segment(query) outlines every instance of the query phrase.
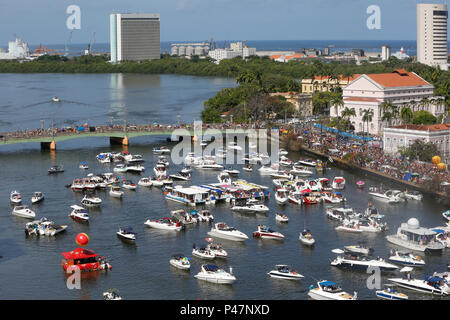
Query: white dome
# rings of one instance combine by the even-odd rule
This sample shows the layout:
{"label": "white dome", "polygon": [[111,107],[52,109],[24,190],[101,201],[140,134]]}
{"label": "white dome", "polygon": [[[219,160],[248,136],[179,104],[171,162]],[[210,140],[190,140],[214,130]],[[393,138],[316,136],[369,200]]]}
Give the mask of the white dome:
{"label": "white dome", "polygon": [[421,226],[420,225],[419,221],[415,218],[410,218],[407,223],[408,223],[408,227],[411,229],[417,229]]}

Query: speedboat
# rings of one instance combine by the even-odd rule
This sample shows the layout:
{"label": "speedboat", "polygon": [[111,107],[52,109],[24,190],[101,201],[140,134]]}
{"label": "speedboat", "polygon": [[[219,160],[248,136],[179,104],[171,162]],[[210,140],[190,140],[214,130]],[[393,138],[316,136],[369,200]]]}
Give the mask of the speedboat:
{"label": "speedboat", "polygon": [[136,173],[143,173],[141,172],[145,171],[145,167],[140,165],[141,164],[136,164],[138,165],[128,165],[127,168],[127,172]]}
{"label": "speedboat", "polygon": [[258,200],[250,199],[245,202],[246,203],[240,204],[236,203],[235,199],[234,201],[233,199],[233,205],[230,209],[233,211],[243,212],[248,213],[265,213],[269,211],[269,208],[263,204],[259,203]]}
{"label": "speedboat", "polygon": [[171,211],[171,214],[176,220],[177,221],[184,225],[194,224],[198,222],[198,218],[196,216],[197,211],[194,211],[192,212],[196,214],[189,213],[182,209],[180,209],[178,210]]}
{"label": "speedboat", "polygon": [[315,161],[307,159],[303,159],[305,160],[300,160],[295,163],[295,165],[304,165],[312,167],[316,167],[317,163]]}
{"label": "speedboat", "polygon": [[192,169],[189,167],[184,167],[180,172],[180,173],[185,174],[190,174],[192,173]]}
{"label": "speedboat", "polygon": [[311,246],[315,244],[315,239],[314,239],[310,230],[305,229],[304,231],[299,234],[299,239],[302,243],[306,245]]}
{"label": "speedboat", "polygon": [[343,221],[346,219],[350,219],[356,217],[357,217],[357,215],[353,210],[352,208],[327,208],[326,210],[326,214],[328,218],[339,221]]}
{"label": "speedboat", "polygon": [[291,176],[288,171],[279,171],[277,172],[271,173],[270,176],[272,179],[276,179],[280,180],[281,179],[286,180],[290,180],[292,178],[292,174]]}
{"label": "speedboat", "polygon": [[365,183],[364,181],[360,180],[356,182],[357,187],[361,189],[364,187]]}
{"label": "speedboat", "polygon": [[12,214],[18,217],[20,217],[30,219],[34,219],[35,217],[35,212],[29,209],[28,206],[24,205],[20,205],[22,206],[15,206],[13,209]]}
{"label": "speedboat", "polygon": [[278,153],[280,157],[283,156],[287,155],[288,153],[288,151],[284,150],[286,149],[280,148]]}
{"label": "speedboat", "polygon": [[448,210],[442,213],[443,218],[449,222],[450,222],[450,210]]}
{"label": "speedboat", "polygon": [[326,191],[322,193],[322,198],[324,202],[334,204],[339,204],[345,201],[346,200],[343,196],[341,192],[332,192]]}
{"label": "speedboat", "polygon": [[357,245],[344,246],[344,249],[349,252],[359,254],[370,255],[373,253],[374,249],[368,247],[362,243],[360,243]]}
{"label": "speedboat", "polygon": [[293,169],[290,170],[290,174],[298,176],[308,176],[313,175],[313,172],[305,167],[301,166],[294,166]]}
{"label": "speedboat", "polygon": [[228,172],[223,171],[218,174],[217,178],[219,182],[219,183],[224,184],[231,184],[231,178]]}
{"label": "speedboat", "polygon": [[224,250],[221,244],[209,243],[206,247],[206,249],[210,251],[214,254],[216,258],[227,258],[228,254],[227,251]]}
{"label": "speedboat", "polygon": [[71,208],[73,209],[69,215],[71,218],[77,221],[86,222],[89,220],[89,216],[88,211],[84,208],[80,206],[76,205],[72,205]]}
{"label": "speedboat", "polygon": [[236,282],[236,278],[232,273],[231,266],[230,269],[230,273],[228,273],[222,269],[215,265],[210,264],[206,264],[201,266],[201,271],[196,275],[194,277],[200,280],[202,280],[213,283],[220,284],[232,284],[235,280]]}
{"label": "speedboat", "polygon": [[286,223],[290,220],[289,219],[285,214],[277,213],[276,214],[275,220],[278,222],[281,222]]}
{"label": "speedboat", "polygon": [[368,189],[371,192],[367,193],[374,198],[374,199],[389,203],[398,203],[401,201],[399,196],[398,196],[391,191],[393,190],[389,190],[383,193],[377,188],[372,187]]}
{"label": "speedboat", "polygon": [[103,296],[104,300],[122,300],[122,297],[120,295],[118,290],[116,289],[110,289],[103,293]]}
{"label": "speedboat", "polygon": [[80,169],[85,169],[86,171],[89,167],[87,163],[86,162],[82,162],[79,166]]}
{"label": "speedboat", "polygon": [[279,264],[281,265],[275,265],[275,269],[271,271],[267,274],[274,278],[292,280],[300,280],[305,277],[304,276],[300,274],[289,266],[287,265],[283,265]]}
{"label": "speedboat", "polygon": [[411,252],[404,252],[392,249],[391,251],[391,255],[389,258],[390,261],[404,265],[414,266],[418,267],[422,267],[425,265],[425,261],[420,256],[412,254]]}
{"label": "speedboat", "polygon": [[130,180],[126,180],[124,179],[122,183],[122,188],[130,190],[136,190],[136,184],[134,183]]}
{"label": "speedboat", "polygon": [[55,95],[52,99],[53,102],[60,102],[60,99],[56,96]]}
{"label": "speedboat", "polygon": [[181,254],[176,254],[174,255],[173,255],[169,262],[171,266],[183,270],[190,270],[190,263],[189,258]]}
{"label": "speedboat", "polygon": [[374,267],[379,268],[380,271],[394,271],[398,269],[398,266],[387,262],[381,258],[369,258],[366,256],[346,252],[340,249],[335,249],[331,251],[339,255],[331,262],[331,266],[354,269],[362,269],[366,270],[370,267]]}
{"label": "speedboat", "polygon": [[225,169],[221,172],[229,173],[227,174],[233,175],[237,175],[241,172],[239,170],[232,168],[234,167],[230,167],[227,169]]}
{"label": "speedboat", "polygon": [[124,240],[133,241],[137,240],[136,239],[136,234],[131,227],[126,227],[128,228],[119,228],[119,231],[116,233],[118,237]]}
{"label": "speedboat", "polygon": [[191,175],[190,173],[186,173],[182,171],[178,172],[180,173],[168,175],[170,176],[168,177],[176,180],[180,180],[187,181],[191,180]]}
{"label": "speedboat", "polygon": [[197,248],[194,243],[192,254],[192,255],[200,258],[205,259],[211,260],[215,259],[215,254],[208,249],[204,247]]}
{"label": "speedboat", "polygon": [[424,280],[415,279],[411,279],[410,273],[413,269],[409,267],[406,267],[401,270],[401,272],[406,272],[406,276],[401,278],[395,278],[387,279],[390,281],[401,287],[420,292],[446,296],[450,295],[450,286],[448,280],[448,273],[439,274],[435,273],[431,276],[426,275]]}
{"label": "speedboat", "polygon": [[257,238],[266,239],[282,240],[286,237],[284,235],[280,233],[275,231],[264,225],[258,225],[257,227],[257,231],[253,232],[253,237]]}
{"label": "speedboat", "polygon": [[258,170],[261,175],[266,175],[277,174],[278,172],[279,171],[277,166],[275,165],[271,165],[273,166],[263,166],[258,169]]}
{"label": "speedboat", "polygon": [[151,187],[153,184],[153,183],[151,179],[147,177],[144,177],[140,179],[138,183],[139,186],[147,187]]}
{"label": "speedboat", "polygon": [[396,285],[392,284],[385,284],[385,289],[376,291],[376,296],[379,298],[387,300],[408,300],[408,296],[396,290]]}
{"label": "speedboat", "polygon": [[351,220],[344,220],[341,225],[337,226],[335,229],[335,230],[340,231],[354,233],[359,233],[363,232],[363,230],[359,228],[359,225],[357,221]]}
{"label": "speedboat", "polygon": [[52,174],[64,172],[64,170],[62,166],[54,165],[56,166],[52,166],[48,171],[49,174]]}
{"label": "speedboat", "polygon": [[405,198],[409,200],[414,200],[421,201],[423,199],[423,195],[420,192],[416,191],[409,191],[407,190],[403,193]]}
{"label": "speedboat", "polygon": [[243,167],[242,169],[247,172],[252,172],[253,170],[253,168],[251,164],[248,165]]}
{"label": "speedboat", "polygon": [[120,186],[111,186],[111,188],[109,192],[109,193],[111,197],[120,198],[122,197],[124,192],[120,189]]}
{"label": "speedboat", "polygon": [[102,200],[100,198],[92,196],[85,195],[81,201],[81,204],[85,206],[99,206],[102,202]]}
{"label": "speedboat", "polygon": [[83,180],[79,179],[74,179],[70,187],[74,191],[83,191],[85,188],[85,184]]}
{"label": "speedboat", "polygon": [[118,164],[114,167],[113,171],[116,173],[124,173],[128,171],[128,169],[127,165],[123,164]]}
{"label": "speedboat", "polygon": [[53,222],[45,218],[41,218],[40,220],[33,221],[26,224],[25,227],[25,232],[26,236],[34,234],[38,236],[43,235],[50,236],[54,236],[59,233],[64,231],[67,229],[67,225],[58,225]]}
{"label": "speedboat", "polygon": [[436,227],[431,229],[431,230],[436,232],[437,233],[435,237],[436,241],[442,243],[445,247],[450,248],[450,226],[446,226],[442,227]]}
{"label": "speedboat", "polygon": [[210,222],[214,221],[214,216],[207,210],[201,210],[197,213],[200,222]]}
{"label": "speedboat", "polygon": [[340,286],[338,286],[335,282],[324,280],[317,282],[317,286],[315,289],[311,284],[308,294],[312,299],[319,300],[357,300],[357,294],[358,293],[354,292],[353,296],[342,290]]}
{"label": "speedboat", "polygon": [[335,189],[341,190],[345,188],[345,179],[342,177],[335,177],[332,182],[332,188]]}
{"label": "speedboat", "polygon": [[288,190],[284,189],[277,189],[275,193],[275,199],[278,204],[283,205],[287,204],[289,200],[288,197]]}
{"label": "speedboat", "polygon": [[299,205],[303,203],[303,195],[301,193],[297,192],[290,192],[288,196],[289,203],[297,205]]}
{"label": "speedboat", "polygon": [[153,170],[155,175],[157,178],[161,178],[163,179],[167,177],[167,172],[165,166],[161,164],[157,164],[154,168]]}
{"label": "speedboat", "polygon": [[281,156],[279,162],[279,164],[280,166],[289,167],[293,165],[293,162],[291,160],[284,156]]}
{"label": "speedboat", "polygon": [[136,163],[145,162],[145,161],[142,155],[137,155],[139,154],[133,155],[129,154],[125,154],[123,157],[126,162],[129,163]]}
{"label": "speedboat", "polygon": [[160,154],[169,153],[171,152],[170,149],[165,146],[160,146],[162,147],[156,147],[152,149],[153,154]]}
{"label": "speedboat", "polygon": [[166,218],[161,218],[154,220],[152,220],[148,219],[144,224],[149,227],[158,229],[174,231],[180,231],[183,227],[183,225],[179,222],[174,221],[172,218],[164,217]]}
{"label": "speedboat", "polygon": [[44,196],[42,192],[34,192],[33,196],[32,197],[31,202],[34,203],[32,204],[37,203],[41,201],[44,200]]}
{"label": "speedboat", "polygon": [[12,191],[10,195],[10,199],[11,203],[18,204],[20,204],[22,202],[22,198],[20,193],[19,192],[14,190],[15,191]]}
{"label": "speedboat", "polygon": [[248,236],[240,231],[234,228],[229,226],[225,223],[224,222],[220,222],[215,224],[208,233],[208,235],[224,239],[236,241],[243,241],[248,240]]}

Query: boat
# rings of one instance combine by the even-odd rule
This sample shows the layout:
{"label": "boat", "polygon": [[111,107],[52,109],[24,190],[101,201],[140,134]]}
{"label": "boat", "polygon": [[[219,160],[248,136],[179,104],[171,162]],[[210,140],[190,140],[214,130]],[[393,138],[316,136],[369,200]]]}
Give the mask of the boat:
{"label": "boat", "polygon": [[220,284],[231,284],[236,281],[236,277],[232,273],[231,266],[229,273],[215,265],[210,264],[206,264],[201,266],[201,270],[198,274],[194,276],[197,279],[202,280],[213,283]]}
{"label": "boat", "polygon": [[257,231],[253,232],[253,237],[263,239],[283,240],[285,237],[284,235],[276,231],[275,231],[264,225],[258,225],[257,227]]}
{"label": "boat", "polygon": [[251,164],[248,165],[243,167],[242,170],[246,171],[247,172],[252,172],[253,170],[253,168]]}
{"label": "boat", "polygon": [[232,168],[234,167],[230,167],[227,169],[225,169],[221,172],[229,173],[227,174],[233,175],[237,175],[241,172],[239,170]]}
{"label": "boat", "polygon": [[367,246],[362,242],[361,242],[356,245],[354,245],[344,246],[344,249],[349,252],[358,254],[371,255],[374,251],[374,249]]}
{"label": "boat", "polygon": [[137,240],[136,239],[136,234],[131,227],[126,227],[128,228],[119,228],[119,231],[117,232],[116,233],[118,237],[124,240],[133,241]]}
{"label": "boat", "polygon": [[281,189],[277,189],[275,193],[275,199],[278,204],[283,205],[287,204],[289,200],[288,197],[288,190],[280,188]]}
{"label": "boat", "polygon": [[421,201],[423,199],[423,195],[420,192],[416,191],[409,191],[407,190],[403,193],[405,198],[409,200],[414,200]]}
{"label": "boat", "polygon": [[319,300],[357,300],[357,294],[358,293],[354,292],[353,296],[342,290],[341,287],[334,282],[326,280],[322,280],[317,282],[317,286],[315,289],[311,284],[308,294],[312,299]]}
{"label": "boat", "polygon": [[87,163],[86,162],[82,162],[79,166],[80,169],[85,169],[86,171],[89,167]]}
{"label": "boat", "polygon": [[170,265],[176,268],[183,270],[190,270],[190,263],[189,258],[181,254],[174,254],[170,260],[169,261]]}
{"label": "boat", "polygon": [[356,217],[357,217],[357,215],[353,210],[352,208],[333,208],[331,207],[326,209],[326,214],[328,218],[339,221],[343,221],[346,219],[350,219]]}
{"label": "boat", "polygon": [[439,274],[435,272],[432,276],[426,275],[424,280],[416,279],[411,278],[411,271],[414,270],[410,267],[406,267],[399,271],[406,273],[404,277],[398,278],[393,278],[387,279],[390,281],[401,287],[409,289],[415,291],[437,295],[446,296],[450,295],[450,286],[448,280],[448,273]]}
{"label": "boat", "polygon": [[360,180],[356,182],[357,187],[361,189],[364,187],[365,183],[364,181]]}
{"label": "boat", "polygon": [[273,179],[278,179],[278,180],[282,179],[287,180],[291,180],[292,176],[293,175],[290,175],[288,171],[279,171],[277,172],[271,173],[270,176]]}
{"label": "boat", "polygon": [[408,296],[403,293],[399,292],[396,288],[397,286],[393,284],[385,284],[385,289],[381,290],[377,290],[375,294],[379,298],[387,300],[408,300]]}
{"label": "boat", "polygon": [[33,222],[26,223],[25,228],[25,232],[26,236],[33,235],[33,234],[38,236],[42,235],[49,236],[55,236],[55,235],[64,231],[67,229],[67,225],[60,225],[56,224],[52,221],[50,221],[44,217],[39,220],[31,221]]}
{"label": "boat", "polygon": [[[206,247],[206,249],[211,251],[215,256],[217,258],[227,258],[228,254],[227,251],[224,250],[221,244],[217,244],[210,242]],[[211,238],[206,238],[209,239]],[[212,242],[212,239],[211,240]]]}
{"label": "boat", "polygon": [[315,239],[314,239],[310,230],[306,229],[304,231],[299,234],[299,239],[302,243],[306,245],[311,246],[315,244]]}
{"label": "boat", "polygon": [[364,232],[375,232],[373,233],[382,232],[388,230],[388,228],[386,222],[381,222],[381,220],[368,216],[370,217],[360,217],[356,220],[358,224],[359,229],[360,229]]}
{"label": "boat", "polygon": [[76,205],[72,205],[71,208],[73,209],[69,215],[71,218],[77,221],[86,222],[89,220],[89,216],[88,211],[84,208],[80,206]]}
{"label": "boat", "polygon": [[276,216],[275,218],[277,222],[281,222],[286,223],[290,220],[289,219],[285,214],[277,213],[276,212]]}
{"label": "boat", "polygon": [[332,188],[334,189],[341,190],[345,188],[345,179],[342,177],[335,177],[332,182]]}
{"label": "boat", "polygon": [[248,213],[265,213],[269,211],[269,208],[255,199],[242,199],[242,201],[239,201],[233,198],[232,202],[232,206],[230,209],[233,211]]}
{"label": "boat", "polygon": [[219,182],[219,183],[226,184],[231,184],[231,178],[228,172],[223,171],[218,174],[217,178]]}
{"label": "boat", "polygon": [[52,99],[53,102],[60,102],[60,99],[56,96],[55,95]]}
{"label": "boat", "polygon": [[123,164],[118,164],[114,167],[113,171],[116,173],[124,173],[128,171],[128,169],[127,165]]}
{"label": "boat", "polygon": [[157,165],[162,166],[166,167],[165,168],[169,166],[170,164],[167,158],[165,158],[167,157],[162,155],[158,157]]}
{"label": "boat", "polygon": [[227,149],[229,150],[233,150],[242,151],[243,149],[242,147],[237,144],[237,142],[230,142],[228,145]]}
{"label": "boat", "polygon": [[35,212],[29,209],[28,206],[24,205],[19,205],[21,206],[15,206],[12,211],[12,215],[23,218],[32,219],[34,219],[36,215],[35,216]]}
{"label": "boat", "polygon": [[167,173],[166,168],[165,166],[161,164],[157,164],[153,169],[154,173],[157,178],[161,178],[163,179],[167,177]]}
{"label": "boat", "polygon": [[111,153],[101,153],[96,156],[97,160],[101,163],[111,163],[111,160],[113,156]]}
{"label": "boat", "polygon": [[301,205],[303,202],[303,194],[302,194],[298,192],[290,192],[288,196],[289,203],[296,205]]}
{"label": "boat", "polygon": [[279,172],[278,168],[279,167],[275,165],[269,166],[265,166],[265,165],[261,167],[258,170],[261,175],[266,175],[277,174]]}
{"label": "boat", "polygon": [[14,190],[10,194],[10,199],[11,203],[16,204],[20,204],[22,202],[22,198],[20,193],[19,192]]}
{"label": "boat", "polygon": [[389,203],[398,203],[401,201],[399,197],[395,194],[394,194],[392,190],[389,190],[383,193],[378,188],[371,187],[369,190],[368,194],[374,198],[374,199]]}
{"label": "boat", "polygon": [[138,163],[145,162],[145,161],[142,155],[137,155],[139,154],[133,155],[128,153],[124,155],[123,158],[127,163]]}
{"label": "boat", "polygon": [[414,251],[419,251],[427,253],[441,253],[445,247],[442,243],[436,241],[435,237],[437,233],[434,231],[421,227],[419,221],[415,218],[410,218],[407,223],[402,223],[398,229],[396,234],[386,236],[387,241],[396,245],[401,246]]}
{"label": "boat", "polygon": [[288,154],[288,151],[284,150],[286,149],[280,148],[278,153],[279,157],[284,156]]}
{"label": "boat", "polygon": [[136,164],[138,165],[129,165],[125,168],[127,168],[127,172],[136,173],[143,173],[141,172],[145,171],[145,167],[140,165],[141,164]]}
{"label": "boat", "polygon": [[149,227],[159,229],[173,231],[180,231],[183,227],[183,225],[179,222],[174,221],[174,219],[166,217],[162,218],[161,218],[154,220],[152,220],[148,219],[144,224]]}
{"label": "boat", "polygon": [[278,162],[280,166],[289,167],[293,165],[293,162],[291,160],[286,157],[282,155],[279,160],[279,162]]}
{"label": "boat", "polygon": [[210,170],[223,170],[224,168],[222,165],[218,164],[213,160],[208,159],[204,159],[195,165],[195,168],[199,169]]}
{"label": "boat", "polygon": [[105,257],[101,257],[96,253],[92,250],[79,247],[69,252],[63,252],[62,254],[64,258],[62,261],[62,266],[65,271],[72,271],[73,266],[76,266],[82,272],[88,272],[105,270],[109,270],[113,267],[107,262]]}
{"label": "boat", "polygon": [[321,196],[324,202],[334,204],[339,204],[346,201],[346,200],[342,193],[341,192],[337,192],[323,191]]}
{"label": "boat", "polygon": [[215,259],[215,254],[205,247],[196,248],[195,243],[193,246],[192,255],[196,257],[204,259],[211,260]]}
{"label": "boat", "polygon": [[148,177],[144,177],[140,179],[138,183],[139,186],[147,187],[151,187],[153,184],[152,180]]}
{"label": "boat", "polygon": [[248,236],[240,231],[236,229],[233,227],[228,226],[225,222],[221,222],[214,224],[214,225],[208,233],[208,235],[228,240],[237,241],[243,241],[248,240]]}
{"label": "boat", "polygon": [[321,190],[324,191],[332,191],[332,186],[331,188],[330,180],[327,178],[322,178],[324,177],[316,179],[317,183],[321,186]]}
{"label": "boat", "polygon": [[176,220],[177,221],[184,225],[195,224],[198,222],[198,218],[196,217],[197,213],[196,211],[192,211],[196,214],[189,213],[182,209],[178,210],[171,211],[171,214]]}
{"label": "boat", "polygon": [[81,203],[82,205],[91,207],[92,206],[99,206],[102,202],[102,200],[100,198],[92,196],[85,195],[81,201]]}
{"label": "boat", "polygon": [[278,264],[280,265],[275,265],[275,269],[268,272],[268,275],[273,278],[281,279],[294,280],[300,280],[305,277],[296,271],[291,268],[290,266],[286,265]]}
{"label": "boat", "polygon": [[340,231],[354,233],[362,233],[363,231],[363,230],[359,228],[359,225],[357,221],[351,220],[344,220],[341,225],[337,226],[335,229],[336,231]]}
{"label": "boat", "polygon": [[123,299],[120,295],[118,290],[116,289],[109,289],[105,292],[103,292],[103,296],[104,300],[121,300]]}
{"label": "boat", "polygon": [[130,180],[128,180],[124,179],[122,183],[122,188],[130,190],[136,190],[136,184],[134,183]]}
{"label": "boat", "polygon": [[315,161],[308,159],[303,159],[305,160],[300,160],[295,163],[295,165],[303,165],[312,167],[316,167],[317,163]]}
{"label": "boat", "polygon": [[429,229],[437,233],[435,237],[435,239],[436,241],[441,243],[442,244],[447,248],[450,248],[450,226],[445,226],[441,227],[437,227]]}
{"label": "boat", "polygon": [[201,210],[196,214],[198,214],[198,218],[200,222],[213,222],[214,220],[214,216],[207,210]]}
{"label": "boat", "polygon": [[167,200],[169,200],[188,205],[193,206],[208,204],[212,204],[216,201],[209,198],[209,192],[205,189],[200,188],[200,189],[195,188],[191,187],[185,188],[178,185],[173,188],[171,187],[167,187],[164,193]]}
{"label": "boat", "polygon": [[160,155],[165,153],[169,153],[171,152],[170,149],[165,146],[160,146],[162,147],[156,147],[152,149],[153,154],[157,154]]}
{"label": "boat", "polygon": [[338,254],[338,255],[331,263],[332,266],[353,269],[361,269],[366,270],[369,268],[379,268],[380,271],[394,271],[398,269],[398,266],[387,262],[381,258],[370,258],[366,256],[353,253],[346,252],[340,249],[333,249],[332,252]]}
{"label": "boat", "polygon": [[190,173],[186,173],[182,171],[181,171],[176,174],[172,174],[168,177],[176,180],[180,180],[187,181],[191,180],[191,175]]}
{"label": "boat", "polygon": [[56,165],[49,168],[51,169],[48,169],[48,173],[51,174],[59,173],[64,172],[64,170],[63,166],[60,166]]}
{"label": "boat", "polygon": [[449,222],[450,222],[450,210],[448,210],[442,213],[443,218]]}
{"label": "boat", "polygon": [[420,256],[412,254],[411,252],[405,252],[392,249],[390,255],[389,259],[390,261],[404,265],[414,266],[418,267],[422,267],[425,265],[425,261]]}
{"label": "boat", "polygon": [[305,167],[301,166],[294,166],[289,172],[290,174],[298,176],[308,176],[313,175],[313,172]]}
{"label": "boat", "polygon": [[111,197],[120,198],[122,197],[124,192],[120,189],[120,186],[111,186],[109,193]]}
{"label": "boat", "polygon": [[192,169],[189,167],[184,167],[180,172],[180,173],[185,174],[190,174],[192,173]]}

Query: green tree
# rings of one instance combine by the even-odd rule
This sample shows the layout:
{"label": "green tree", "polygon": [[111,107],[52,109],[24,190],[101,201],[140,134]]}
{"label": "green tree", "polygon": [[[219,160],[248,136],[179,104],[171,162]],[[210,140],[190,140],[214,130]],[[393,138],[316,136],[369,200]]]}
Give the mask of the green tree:
{"label": "green tree", "polygon": [[435,124],[437,121],[436,117],[435,117],[429,112],[425,110],[418,110],[420,111],[415,111],[413,114],[413,118],[412,120],[413,124],[422,125],[424,125]]}

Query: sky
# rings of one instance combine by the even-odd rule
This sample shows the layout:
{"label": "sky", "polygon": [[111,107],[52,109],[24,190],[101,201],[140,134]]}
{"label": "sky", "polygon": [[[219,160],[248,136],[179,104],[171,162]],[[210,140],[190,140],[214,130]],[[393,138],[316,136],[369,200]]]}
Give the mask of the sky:
{"label": "sky", "polygon": [[[416,3],[443,3],[449,5],[447,0],[430,0],[426,1],[414,0],[127,0],[0,0],[0,46],[7,46],[7,42],[19,37],[31,45],[41,44],[63,44],[68,41],[70,33],[66,26],[66,21],[70,15],[65,10],[71,5],[79,6],[81,13],[80,30],[74,30],[72,34],[72,43],[89,43],[95,31],[95,42],[100,43],[109,43],[109,14],[113,12],[122,13],[159,13],[161,17],[161,41],[199,41],[208,40],[214,37],[218,40],[416,40]],[[380,9],[381,28],[370,30],[367,26],[368,15],[367,10],[370,5],[377,5]]]}

